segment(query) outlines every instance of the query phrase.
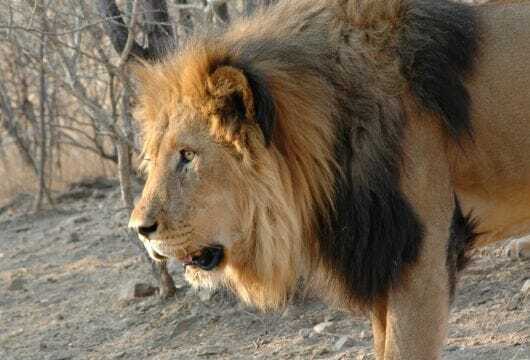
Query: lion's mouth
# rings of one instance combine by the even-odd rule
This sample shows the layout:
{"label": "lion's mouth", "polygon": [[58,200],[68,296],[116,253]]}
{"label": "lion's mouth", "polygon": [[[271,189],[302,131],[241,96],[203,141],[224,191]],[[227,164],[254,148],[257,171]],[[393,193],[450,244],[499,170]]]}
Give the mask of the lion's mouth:
{"label": "lion's mouth", "polygon": [[201,269],[201,270],[210,271],[217,267],[223,259],[224,255],[224,251],[223,247],[219,245],[204,247],[201,251],[193,255],[191,255],[181,260],[185,266],[195,266]]}
{"label": "lion's mouth", "polygon": [[165,256],[160,254],[153,249],[150,250],[152,250],[152,254],[153,258],[157,261],[166,261],[169,259]]}

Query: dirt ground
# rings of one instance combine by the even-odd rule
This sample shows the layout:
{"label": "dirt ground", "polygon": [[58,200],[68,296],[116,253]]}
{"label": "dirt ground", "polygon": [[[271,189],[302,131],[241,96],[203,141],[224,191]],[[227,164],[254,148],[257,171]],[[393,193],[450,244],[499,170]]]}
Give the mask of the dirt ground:
{"label": "dirt ground", "polygon": [[[118,188],[110,186],[79,187],[63,196],[58,210],[32,215],[23,214],[29,202],[27,197],[20,197],[9,207],[0,208],[0,359],[237,359],[373,359],[371,330],[367,319],[360,315],[355,317],[329,308],[315,300],[307,299],[298,301],[281,314],[261,314],[241,305],[226,292],[211,293],[193,291],[183,282],[181,266],[174,264],[170,266],[179,290],[175,299],[162,300],[157,296],[134,298],[130,289],[137,283],[154,283],[135,246],[127,241],[124,230],[128,216],[121,206]],[[443,359],[530,359],[530,294],[520,289],[530,276],[530,260],[512,260],[503,255],[499,248],[485,248],[475,254],[473,262],[463,274],[452,310],[448,342],[443,355]]]}

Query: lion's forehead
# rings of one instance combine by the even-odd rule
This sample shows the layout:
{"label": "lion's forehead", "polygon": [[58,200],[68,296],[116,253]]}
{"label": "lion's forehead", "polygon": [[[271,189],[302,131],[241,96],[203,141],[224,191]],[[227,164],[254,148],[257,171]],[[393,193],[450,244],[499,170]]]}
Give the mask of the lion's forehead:
{"label": "lion's forehead", "polygon": [[209,134],[206,120],[191,109],[186,110],[177,110],[172,114],[168,114],[165,121],[158,121],[144,129],[144,140],[145,152],[153,156],[161,152],[167,151],[174,152],[180,149],[187,149],[197,151],[213,142]]}

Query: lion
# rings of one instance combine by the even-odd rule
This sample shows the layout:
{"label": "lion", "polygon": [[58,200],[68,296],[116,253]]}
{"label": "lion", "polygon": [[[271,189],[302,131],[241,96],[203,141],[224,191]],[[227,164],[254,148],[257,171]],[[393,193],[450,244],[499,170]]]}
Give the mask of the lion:
{"label": "lion", "polygon": [[473,7],[448,1],[432,0],[287,0],[233,24],[219,34],[196,36],[183,49],[154,62],[135,65],[134,72],[139,86],[135,114],[143,135],[143,166],[147,175],[144,191],[131,216],[130,226],[138,232],[150,256],[158,262],[174,258],[186,265],[185,278],[196,287],[228,286],[244,301],[266,311],[283,307],[302,281],[306,287],[317,290],[331,304],[351,310],[366,309],[371,315],[377,359],[439,359],[446,335],[449,310],[458,273],[465,265],[469,248],[530,233],[530,164],[525,149],[530,150],[530,25],[530,5],[524,4]]}

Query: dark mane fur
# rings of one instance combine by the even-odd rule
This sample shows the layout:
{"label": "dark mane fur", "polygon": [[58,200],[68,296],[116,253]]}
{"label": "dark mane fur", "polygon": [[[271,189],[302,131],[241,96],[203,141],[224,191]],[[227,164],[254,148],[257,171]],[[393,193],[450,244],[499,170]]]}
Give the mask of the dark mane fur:
{"label": "dark mane fur", "polygon": [[399,36],[398,52],[401,59],[401,71],[408,82],[413,93],[424,107],[440,116],[448,130],[456,138],[464,132],[471,134],[472,126],[470,119],[470,98],[463,81],[464,77],[471,72],[477,52],[478,44],[478,36],[477,25],[473,9],[469,6],[450,1],[414,0],[409,0],[403,24]]}
{"label": "dark mane fur", "polygon": [[477,235],[475,230],[476,226],[476,223],[470,215],[464,215],[461,208],[458,200],[455,194],[455,205],[450,232],[450,236],[448,244],[447,255],[447,266],[449,274],[450,293],[453,298],[456,285],[458,272],[462,271],[468,264],[470,260],[469,256],[469,252],[472,248]]}
{"label": "dark mane fur", "polygon": [[[333,117],[338,125],[335,148],[335,160],[339,166],[336,175],[333,210],[323,209],[318,215],[317,226],[320,260],[326,269],[332,269],[330,275],[345,285],[346,297],[353,301],[368,304],[385,294],[389,287],[396,284],[404,267],[414,263],[422,247],[423,227],[411,206],[400,192],[401,138],[407,115],[403,112],[399,96],[387,94],[362,73],[364,62],[354,44],[352,50],[343,53],[332,45],[325,36],[309,26],[301,26],[286,39],[241,40],[233,45],[237,55],[235,64],[246,71],[257,97],[266,95],[258,81],[266,81],[267,74],[259,74],[259,64],[268,61],[275,62],[289,73],[305,72],[324,80],[333,91],[332,95],[336,107]],[[401,72],[412,93],[426,110],[439,115],[449,133],[457,139],[462,133],[471,133],[470,100],[462,79],[471,71],[477,46],[477,39],[473,12],[470,7],[447,1],[405,0],[401,2],[397,41],[397,54]],[[275,116],[272,100],[265,98],[255,105],[262,114],[258,120],[266,139],[271,139]],[[303,23],[312,21],[322,13],[314,10]],[[338,66],[345,71],[339,74],[334,70]],[[315,22],[325,25],[325,19]]]}

